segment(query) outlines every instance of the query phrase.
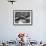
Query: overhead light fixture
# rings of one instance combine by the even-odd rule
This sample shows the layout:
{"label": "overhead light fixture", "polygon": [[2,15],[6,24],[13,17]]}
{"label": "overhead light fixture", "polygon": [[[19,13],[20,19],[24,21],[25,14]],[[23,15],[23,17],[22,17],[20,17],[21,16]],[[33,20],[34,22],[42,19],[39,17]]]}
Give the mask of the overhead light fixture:
{"label": "overhead light fixture", "polygon": [[17,1],[14,0],[8,0],[8,2],[11,2],[12,4]]}

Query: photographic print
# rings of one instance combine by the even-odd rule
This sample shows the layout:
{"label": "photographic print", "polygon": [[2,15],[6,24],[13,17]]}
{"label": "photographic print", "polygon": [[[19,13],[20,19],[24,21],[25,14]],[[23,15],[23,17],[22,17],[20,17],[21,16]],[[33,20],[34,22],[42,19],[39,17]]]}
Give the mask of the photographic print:
{"label": "photographic print", "polygon": [[13,24],[16,25],[32,25],[32,10],[13,10]]}

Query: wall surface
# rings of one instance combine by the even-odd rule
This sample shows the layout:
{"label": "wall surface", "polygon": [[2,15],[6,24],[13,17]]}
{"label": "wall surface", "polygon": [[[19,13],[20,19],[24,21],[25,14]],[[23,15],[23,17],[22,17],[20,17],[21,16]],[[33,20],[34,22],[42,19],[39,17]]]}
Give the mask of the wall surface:
{"label": "wall surface", "polygon": [[[39,41],[44,40],[42,41],[46,40],[46,0],[17,0],[16,3],[13,4],[13,5],[9,2],[6,0],[0,0],[0,40],[15,40],[15,38],[16,38],[18,33],[21,32],[25,32],[30,34],[32,39],[35,40]],[[33,25],[31,26],[14,26],[13,23],[13,10],[25,10],[23,9],[28,10],[33,10]]]}

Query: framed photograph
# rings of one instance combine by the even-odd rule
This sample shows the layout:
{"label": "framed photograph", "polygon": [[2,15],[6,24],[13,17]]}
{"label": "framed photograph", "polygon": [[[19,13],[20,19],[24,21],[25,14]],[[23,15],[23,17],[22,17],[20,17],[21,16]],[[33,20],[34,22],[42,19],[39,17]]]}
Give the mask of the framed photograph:
{"label": "framed photograph", "polygon": [[32,25],[32,10],[13,10],[13,24],[16,25]]}

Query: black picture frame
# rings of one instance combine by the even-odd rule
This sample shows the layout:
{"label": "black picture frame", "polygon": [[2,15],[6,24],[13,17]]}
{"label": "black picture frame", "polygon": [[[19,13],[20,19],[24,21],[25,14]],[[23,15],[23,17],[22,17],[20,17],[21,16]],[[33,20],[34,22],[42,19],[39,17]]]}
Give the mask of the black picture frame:
{"label": "black picture frame", "polygon": [[[19,26],[24,25],[22,26],[32,25],[33,23],[33,11],[31,10],[13,10],[13,25],[17,25],[17,26],[21,25]],[[29,19],[30,17],[30,23],[16,23],[17,21],[16,20],[16,16],[20,16],[16,14],[22,14],[22,12],[26,14],[27,12],[27,14],[30,13]]]}

